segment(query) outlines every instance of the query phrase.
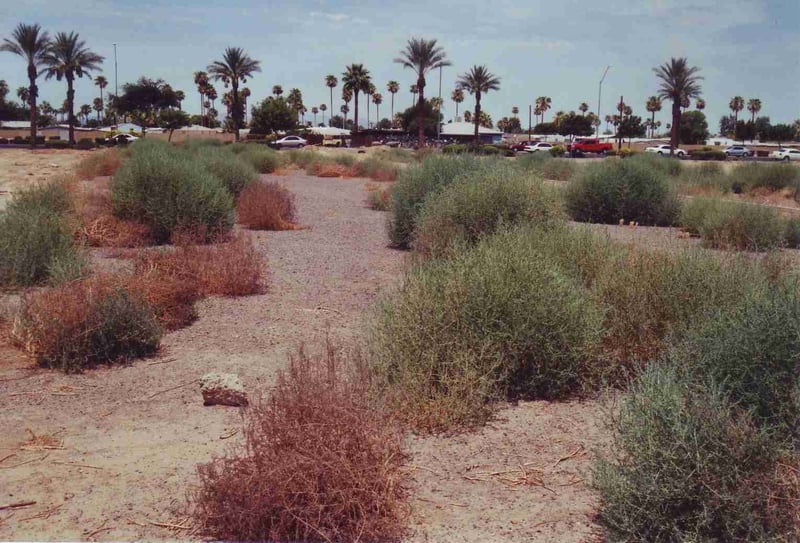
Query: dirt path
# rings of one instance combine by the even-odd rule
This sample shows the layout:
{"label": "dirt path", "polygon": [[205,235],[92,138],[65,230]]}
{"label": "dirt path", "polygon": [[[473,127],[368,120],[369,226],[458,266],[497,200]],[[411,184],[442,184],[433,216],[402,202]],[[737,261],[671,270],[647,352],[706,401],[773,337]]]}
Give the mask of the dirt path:
{"label": "dirt path", "polygon": [[[298,343],[320,343],[328,329],[334,337],[351,338],[361,333],[364,316],[380,291],[398,283],[405,255],[386,247],[385,215],[364,207],[363,180],[320,179],[294,174],[278,178],[296,194],[300,222],[311,227],[305,231],[254,233],[257,245],[269,264],[269,291],[262,295],[236,299],[212,298],[199,305],[200,319],[190,327],[166,336],[161,356],[122,367],[103,368],[76,375],[36,369],[30,363],[0,364],[0,505],[30,500],[38,502],[30,507],[0,511],[0,540],[88,540],[184,539],[189,531],[155,526],[152,522],[180,524],[184,518],[186,492],[195,475],[195,465],[223,452],[228,443],[238,438],[239,414],[234,408],[203,407],[196,380],[208,371],[238,372],[249,391],[265,391]],[[414,500],[413,541],[581,541],[590,534],[594,499],[584,484],[592,447],[604,441],[595,403],[554,404],[534,402],[505,410],[493,424],[478,433],[451,438],[411,438],[417,489]],[[513,470],[496,476],[481,473]],[[522,464],[527,473],[515,472]]]}

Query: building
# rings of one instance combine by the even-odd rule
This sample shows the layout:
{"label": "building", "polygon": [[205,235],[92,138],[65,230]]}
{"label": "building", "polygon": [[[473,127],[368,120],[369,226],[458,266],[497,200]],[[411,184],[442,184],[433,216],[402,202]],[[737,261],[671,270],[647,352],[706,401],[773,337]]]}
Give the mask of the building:
{"label": "building", "polygon": [[[474,124],[465,122],[452,122],[443,125],[441,131],[441,137],[447,139],[462,141],[466,143],[474,141]],[[483,127],[479,127],[479,136],[481,143],[496,144],[501,144],[503,133],[500,131]]]}

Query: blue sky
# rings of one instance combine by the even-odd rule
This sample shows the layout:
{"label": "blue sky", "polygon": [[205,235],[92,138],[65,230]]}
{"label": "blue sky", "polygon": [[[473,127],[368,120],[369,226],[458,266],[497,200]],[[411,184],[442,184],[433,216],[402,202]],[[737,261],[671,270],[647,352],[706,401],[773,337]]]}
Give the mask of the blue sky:
{"label": "blue sky", "polygon": [[[645,115],[644,102],[658,87],[651,68],[675,56],[688,56],[690,62],[702,68],[704,95],[712,133],[733,94],[763,100],[762,114],[777,122],[789,122],[800,117],[800,0],[564,0],[425,1],[405,0],[399,3],[378,1],[272,0],[69,0],[0,1],[0,37],[7,37],[18,22],[38,22],[51,32],[77,30],[95,52],[106,56],[104,73],[114,86],[113,43],[118,43],[119,85],[143,75],[164,79],[188,95],[183,109],[196,113],[200,103],[191,75],[221,55],[226,46],[241,46],[262,63],[262,72],[248,83],[256,100],[267,96],[273,84],[300,88],[307,108],[330,101],[323,79],[328,72],[340,76],[347,63],[364,62],[384,96],[380,117],[388,116],[390,107],[385,85],[392,78],[402,83],[395,100],[395,110],[411,105],[409,87],[414,81],[413,73],[392,62],[411,35],[438,39],[454,65],[443,72],[442,92],[447,120],[454,115],[454,105],[448,98],[458,75],[474,64],[486,64],[501,80],[501,91],[488,94],[481,103],[496,121],[518,106],[526,127],[528,105],[540,94],[552,97],[554,111],[576,109],[582,100],[597,110],[598,82],[606,65],[612,65],[603,87],[601,115],[609,114],[621,94],[639,115]],[[0,79],[6,79],[12,90],[26,84],[24,61],[6,52],[0,55]],[[65,83],[41,82],[41,98],[58,107],[65,97]],[[87,78],[76,83],[76,103],[90,103],[98,91]],[[438,94],[438,74],[429,78],[426,95]],[[667,107],[656,116],[666,125],[669,115]],[[334,90],[334,109],[339,110],[339,89]],[[474,107],[470,97],[461,106]],[[367,114],[361,104],[361,119]]]}

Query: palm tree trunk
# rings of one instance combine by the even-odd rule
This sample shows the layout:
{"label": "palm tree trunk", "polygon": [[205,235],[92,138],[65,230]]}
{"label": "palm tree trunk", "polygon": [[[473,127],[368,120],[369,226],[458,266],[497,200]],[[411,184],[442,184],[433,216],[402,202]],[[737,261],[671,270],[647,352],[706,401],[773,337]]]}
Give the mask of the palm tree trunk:
{"label": "palm tree trunk", "polygon": [[30,125],[31,143],[32,148],[36,146],[37,125],[36,127],[37,115],[36,100],[38,92],[36,81],[37,71],[35,65],[29,64],[28,68],[29,86]]}
{"label": "palm tree trunk", "polygon": [[672,116],[671,139],[671,145],[670,156],[674,156],[674,150],[678,147],[679,143],[678,139],[681,114],[681,108],[679,100],[674,100],[672,108]]}
{"label": "palm tree trunk", "polygon": [[655,123],[654,124],[655,111],[652,112],[651,121],[651,139],[654,137]]}
{"label": "palm tree trunk", "polygon": [[353,132],[356,133],[358,132],[358,95],[359,93],[357,89],[354,92],[354,128]]}
{"label": "palm tree trunk", "polygon": [[418,138],[418,144],[420,148],[425,146],[424,121],[425,114],[424,109],[424,93],[425,81],[423,77],[419,77],[417,83],[418,91],[416,108],[417,108]]}
{"label": "palm tree trunk", "polygon": [[393,122],[394,118],[394,93],[391,93],[391,117],[390,122]]}
{"label": "palm tree trunk", "polygon": [[239,105],[238,84],[238,79],[231,79],[233,109],[233,114],[235,141],[239,142],[241,119],[241,109]]}
{"label": "palm tree trunk", "polygon": [[478,144],[480,143],[479,128],[480,115],[481,109],[480,105],[481,93],[477,91],[475,95],[476,103],[475,101],[474,124],[474,135],[475,143]]}
{"label": "palm tree trunk", "polygon": [[459,103],[457,102],[455,102],[456,109],[455,113],[455,117],[458,118],[458,111]]}
{"label": "palm tree trunk", "polygon": [[[103,101],[103,89],[104,88],[100,87],[100,92],[101,106],[104,102]],[[100,117],[100,111],[98,111],[98,123],[100,120],[99,115]]]}
{"label": "palm tree trunk", "polygon": [[67,94],[68,118],[69,142],[71,144],[75,144],[74,127],[75,122],[74,109],[74,98],[73,77],[68,74],[66,78],[67,80],[68,90]]}

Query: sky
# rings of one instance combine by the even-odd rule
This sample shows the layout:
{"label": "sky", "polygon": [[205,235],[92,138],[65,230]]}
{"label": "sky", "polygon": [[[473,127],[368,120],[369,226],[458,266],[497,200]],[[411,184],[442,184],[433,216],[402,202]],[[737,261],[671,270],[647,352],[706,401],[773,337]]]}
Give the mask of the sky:
{"label": "sky", "polygon": [[[800,117],[800,0],[524,0],[405,0],[399,3],[373,0],[121,0],[19,1],[1,0],[0,7],[0,38],[9,36],[18,22],[37,22],[51,33],[76,30],[92,50],[106,57],[103,70],[112,92],[115,84],[113,43],[117,43],[118,86],[144,76],[163,79],[187,95],[183,109],[196,114],[200,103],[192,75],[220,57],[226,46],[240,46],[261,63],[262,71],[247,83],[256,101],[269,95],[273,85],[301,89],[307,109],[331,101],[324,79],[328,73],[340,77],[348,63],[364,63],[384,98],[379,116],[389,118],[391,97],[384,87],[391,78],[402,86],[395,98],[395,111],[411,106],[410,85],[416,81],[413,72],[393,62],[410,37],[436,38],[453,64],[442,71],[443,114],[449,121],[456,111],[449,97],[459,75],[474,65],[484,65],[501,79],[501,89],[483,96],[482,105],[495,122],[519,106],[522,125],[526,128],[528,107],[539,95],[553,98],[547,121],[557,110],[572,111],[585,101],[597,112],[599,80],[607,66],[611,65],[602,87],[601,118],[612,112],[621,95],[638,115],[647,116],[645,101],[659,86],[652,69],[673,57],[686,56],[691,64],[701,68],[703,95],[712,134],[734,95],[762,99],[762,114],[770,117],[773,123],[790,122]],[[9,53],[0,53],[0,79],[5,79],[12,90],[27,84],[24,60]],[[40,98],[58,107],[66,96],[66,84],[53,80],[40,82]],[[87,77],[76,83],[76,104],[91,103],[98,91]],[[429,75],[426,96],[436,96],[439,90],[438,72]],[[655,116],[665,125],[670,121],[668,106]],[[334,109],[341,107],[341,86],[334,90]],[[367,112],[361,99],[359,116],[362,124]],[[475,107],[469,96],[459,109]],[[221,82],[215,85],[220,95],[225,91]]]}

